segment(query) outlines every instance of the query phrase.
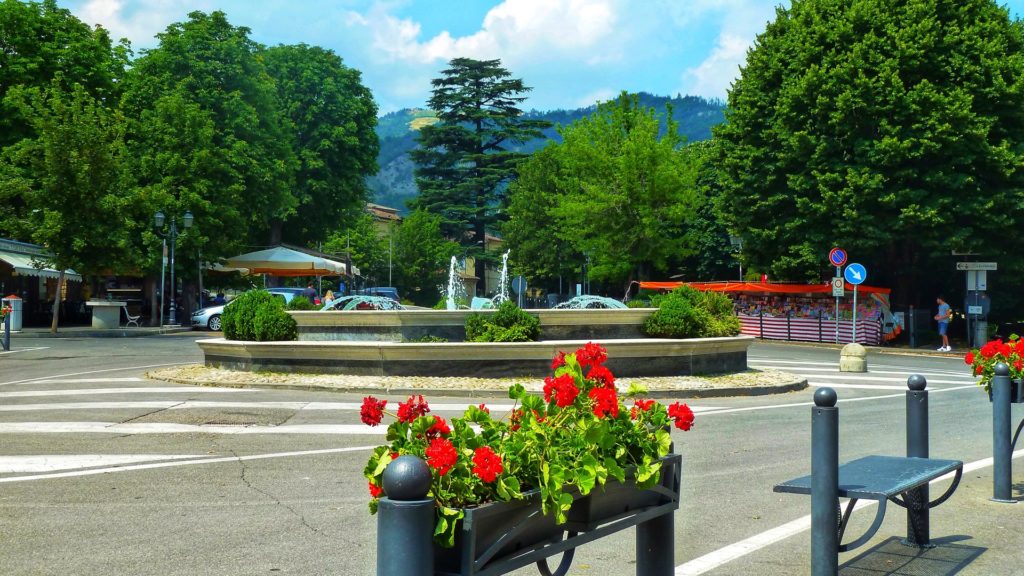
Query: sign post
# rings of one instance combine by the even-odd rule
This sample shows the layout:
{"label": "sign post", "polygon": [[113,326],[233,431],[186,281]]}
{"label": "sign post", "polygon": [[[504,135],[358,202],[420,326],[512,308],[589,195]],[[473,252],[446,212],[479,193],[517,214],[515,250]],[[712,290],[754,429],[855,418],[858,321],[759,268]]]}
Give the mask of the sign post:
{"label": "sign post", "polygon": [[851,263],[846,267],[844,275],[846,281],[854,286],[853,297],[852,319],[853,323],[852,334],[852,339],[855,344],[857,341],[857,306],[858,286],[866,280],[867,274],[866,268],[862,265],[858,263]]}
{"label": "sign post", "polygon": [[[846,262],[848,257],[846,252],[843,248],[834,247],[829,254],[829,263],[836,267],[836,279],[842,279],[842,267]],[[840,299],[845,293],[838,293],[833,282],[833,294],[835,297],[835,315],[834,319],[835,329],[835,342],[839,344],[839,309]]]}

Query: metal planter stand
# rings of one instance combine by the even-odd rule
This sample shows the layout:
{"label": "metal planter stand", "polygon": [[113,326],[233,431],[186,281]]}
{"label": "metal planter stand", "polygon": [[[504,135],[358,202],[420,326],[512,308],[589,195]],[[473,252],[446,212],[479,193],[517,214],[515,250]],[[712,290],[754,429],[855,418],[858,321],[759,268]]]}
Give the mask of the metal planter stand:
{"label": "metal planter stand", "polygon": [[[432,546],[428,552],[421,542],[432,541],[434,523],[433,500],[424,498],[429,488],[429,472],[420,458],[402,456],[389,465],[384,474],[384,489],[388,495],[379,501],[377,576],[496,576],[536,563],[541,576],[566,576],[571,565],[576,547],[636,525],[636,575],[641,576],[671,576],[674,572],[674,511],[678,509],[681,480],[681,455],[671,454],[662,459],[660,483],[648,490],[637,490],[630,485],[609,481],[603,490],[597,487],[587,496],[577,495],[564,525],[556,525],[553,518],[542,513],[538,493],[527,493],[525,501],[491,503],[465,510],[456,535],[454,548],[448,549]],[[427,472],[427,483],[412,493],[389,490],[389,477],[392,482],[417,470]],[[401,558],[395,558],[393,542],[415,541],[414,550],[403,552]],[[548,566],[547,559],[562,553],[559,565],[553,570]],[[406,459],[414,460],[419,464],[409,464]]]}

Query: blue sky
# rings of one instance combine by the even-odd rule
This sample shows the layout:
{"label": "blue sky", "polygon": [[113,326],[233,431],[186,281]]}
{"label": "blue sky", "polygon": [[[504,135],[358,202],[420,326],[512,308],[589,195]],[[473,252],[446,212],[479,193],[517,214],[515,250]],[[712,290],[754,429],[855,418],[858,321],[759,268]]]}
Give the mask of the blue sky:
{"label": "blue sky", "polygon": [[[778,0],[249,0],[57,0],[84,21],[109,28],[116,38],[127,37],[136,49],[156,46],[154,35],[173,22],[184,20],[191,10],[223,10],[233,24],[250,27],[253,39],[268,45],[304,42],[332,49],[363,74],[364,82],[372,89],[382,113],[405,107],[423,106],[429,95],[431,80],[452,57],[501,58],[506,67],[535,89],[524,106],[537,109],[574,108],[606,99],[623,90],[723,98],[756,34],[773,18]],[[1024,0],[1006,2],[1015,17],[1024,11]]]}

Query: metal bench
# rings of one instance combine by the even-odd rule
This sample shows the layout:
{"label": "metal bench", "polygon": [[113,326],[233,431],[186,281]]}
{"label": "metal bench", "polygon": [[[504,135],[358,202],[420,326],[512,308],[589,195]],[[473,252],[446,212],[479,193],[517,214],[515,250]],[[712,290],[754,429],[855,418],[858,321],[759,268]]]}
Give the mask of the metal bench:
{"label": "metal bench", "polygon": [[[888,501],[907,509],[908,530],[903,544],[925,548],[934,546],[930,543],[929,511],[947,500],[958,487],[962,474],[963,463],[958,460],[928,459],[928,396],[925,377],[916,375],[909,378],[906,404],[907,422],[907,457],[867,456],[842,465],[838,465],[838,421],[837,394],[830,388],[820,388],[814,395],[815,405],[812,409],[812,474],[776,484],[774,492],[810,495],[812,512],[811,558],[812,576],[835,576],[838,572],[838,553],[855,549],[870,540],[881,526]],[[878,501],[878,507],[874,521],[863,535],[844,545],[842,539],[857,501],[862,499]],[[929,482],[951,473],[955,474],[953,481],[944,494],[933,502],[929,498]],[[840,505],[839,498],[850,499],[844,512]]]}
{"label": "metal bench", "polygon": [[133,325],[136,327],[140,327],[139,321],[141,317],[141,313],[138,315],[131,315],[128,311],[127,305],[121,307],[124,311],[126,317],[126,321],[125,328]]}

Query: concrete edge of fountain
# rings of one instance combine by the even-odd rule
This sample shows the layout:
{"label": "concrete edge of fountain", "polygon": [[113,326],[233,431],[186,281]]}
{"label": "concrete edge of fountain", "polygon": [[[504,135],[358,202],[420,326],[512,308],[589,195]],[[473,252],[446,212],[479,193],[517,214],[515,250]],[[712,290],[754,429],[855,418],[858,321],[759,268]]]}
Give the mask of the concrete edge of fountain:
{"label": "concrete edge of fountain", "polygon": [[[289,373],[344,374],[358,376],[405,376],[503,378],[535,377],[549,375],[551,358],[560,351],[573,351],[590,340],[553,340],[513,343],[406,343],[382,341],[330,341],[246,342],[221,339],[198,340],[205,366],[233,370]],[[608,348],[608,368],[621,377],[676,376],[739,372],[747,370],[747,349],[755,339],[746,335],[726,338],[673,339],[593,339]]]}

